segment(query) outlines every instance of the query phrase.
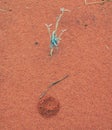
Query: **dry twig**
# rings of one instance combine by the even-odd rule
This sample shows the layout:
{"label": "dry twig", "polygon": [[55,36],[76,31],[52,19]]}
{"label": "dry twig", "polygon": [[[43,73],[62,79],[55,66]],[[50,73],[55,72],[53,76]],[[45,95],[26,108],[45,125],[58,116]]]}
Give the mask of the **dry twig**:
{"label": "dry twig", "polygon": [[68,78],[69,75],[67,75],[61,79],[56,81],[49,85],[45,91],[41,93],[41,96],[40,94],[39,99],[43,98],[49,90],[49,89],[58,83],[67,78]]}
{"label": "dry twig", "polygon": [[101,4],[107,2],[111,2],[112,0],[105,0],[93,2],[87,2],[87,0],[85,0],[85,5],[89,5],[96,4]]}
{"label": "dry twig", "polygon": [[5,12],[9,10],[3,9],[0,8],[0,11]]}

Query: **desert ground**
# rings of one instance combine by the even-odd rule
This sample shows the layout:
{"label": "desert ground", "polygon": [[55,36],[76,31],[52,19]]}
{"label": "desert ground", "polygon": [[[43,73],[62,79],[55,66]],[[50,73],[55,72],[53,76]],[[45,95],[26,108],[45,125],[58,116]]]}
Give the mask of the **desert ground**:
{"label": "desert ground", "polygon": [[[0,130],[112,130],[112,2],[107,2],[100,4],[84,4],[84,0],[29,0],[0,0]],[[53,24],[51,28],[53,30],[56,21],[56,17],[60,14],[60,8],[63,7],[70,10],[70,12],[65,12],[59,23],[58,33],[63,29],[68,29],[63,35],[58,48],[54,52],[52,56],[49,56],[50,48],[49,49],[50,41],[47,29],[45,24]],[[39,112],[39,104],[45,97],[51,97],[57,100],[51,106],[51,110],[53,105],[59,105],[56,115],[45,117]],[[44,92],[49,85],[58,80],[61,79],[68,74],[67,78],[51,87],[41,100],[39,97],[43,91]],[[88,2],[92,2],[92,0],[88,0]]]}

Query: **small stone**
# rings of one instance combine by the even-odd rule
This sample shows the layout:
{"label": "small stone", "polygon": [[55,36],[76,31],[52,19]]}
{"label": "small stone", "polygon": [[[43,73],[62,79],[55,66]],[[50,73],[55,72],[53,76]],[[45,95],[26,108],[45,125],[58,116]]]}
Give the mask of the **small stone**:
{"label": "small stone", "polygon": [[87,25],[89,24],[84,24],[85,27],[89,26]]}
{"label": "small stone", "polygon": [[12,10],[13,9],[9,9],[10,13]]}
{"label": "small stone", "polygon": [[37,43],[39,42],[35,42],[35,45],[39,44]]}

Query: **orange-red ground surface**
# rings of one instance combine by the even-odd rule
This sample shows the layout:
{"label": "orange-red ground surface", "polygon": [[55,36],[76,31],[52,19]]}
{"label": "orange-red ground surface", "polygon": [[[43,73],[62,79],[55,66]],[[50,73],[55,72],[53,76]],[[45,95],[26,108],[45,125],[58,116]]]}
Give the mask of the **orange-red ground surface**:
{"label": "orange-red ground surface", "polygon": [[[0,130],[112,130],[112,2],[108,2],[104,4],[84,5],[84,0],[73,1],[75,0],[9,0],[0,0]],[[40,95],[46,88],[50,84],[55,81],[60,79],[68,73],[69,77],[53,87],[47,94],[47,96],[52,96],[60,102],[60,110],[55,116],[48,118],[43,118],[39,113],[37,107]],[[67,29],[63,36],[59,49],[54,53],[52,57],[49,56],[49,39],[47,30],[44,23],[55,23],[56,19],[60,12],[59,10],[62,6],[72,11],[69,13],[65,13],[60,23],[59,30],[63,29]],[[39,44],[35,45],[36,40]]]}

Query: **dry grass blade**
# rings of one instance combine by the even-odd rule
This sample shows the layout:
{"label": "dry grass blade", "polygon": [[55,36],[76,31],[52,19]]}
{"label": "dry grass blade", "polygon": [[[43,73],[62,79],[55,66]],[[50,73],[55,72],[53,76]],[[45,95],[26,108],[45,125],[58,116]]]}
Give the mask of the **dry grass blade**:
{"label": "dry grass blade", "polygon": [[89,5],[96,4],[103,4],[101,3],[111,2],[112,0],[105,0],[93,2],[87,2],[87,0],[85,0],[85,5]]}
{"label": "dry grass blade", "polygon": [[40,94],[39,99],[43,98],[51,87],[52,87],[63,80],[67,78],[68,78],[69,75],[67,75],[61,79],[56,81],[49,85],[45,91],[41,93],[41,96]]}
{"label": "dry grass blade", "polygon": [[49,25],[47,24],[44,25],[46,26],[48,30],[49,36],[51,39],[50,27],[53,25],[51,24]]}

